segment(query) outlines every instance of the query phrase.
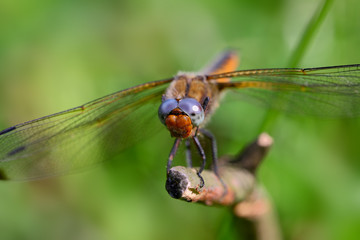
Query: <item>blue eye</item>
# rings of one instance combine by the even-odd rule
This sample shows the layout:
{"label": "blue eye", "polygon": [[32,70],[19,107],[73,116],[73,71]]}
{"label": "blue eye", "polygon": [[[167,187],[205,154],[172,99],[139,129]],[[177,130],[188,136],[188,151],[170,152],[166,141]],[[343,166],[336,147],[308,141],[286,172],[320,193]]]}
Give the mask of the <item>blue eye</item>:
{"label": "blue eye", "polygon": [[158,116],[160,120],[164,125],[165,121],[165,120],[168,115],[173,109],[177,108],[178,102],[174,99],[168,99],[161,103],[161,104],[158,110]]}
{"label": "blue eye", "polygon": [[192,98],[185,98],[179,101],[178,107],[189,116],[191,120],[193,125],[198,126],[203,122],[204,118],[204,111],[200,103],[196,100]]}

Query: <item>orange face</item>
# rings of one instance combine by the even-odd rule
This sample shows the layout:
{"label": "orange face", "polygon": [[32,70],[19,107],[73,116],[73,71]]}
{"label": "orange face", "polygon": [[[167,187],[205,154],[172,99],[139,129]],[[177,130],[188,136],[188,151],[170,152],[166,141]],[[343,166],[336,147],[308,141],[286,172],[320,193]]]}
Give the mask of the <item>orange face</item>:
{"label": "orange face", "polygon": [[165,124],[167,128],[170,132],[172,137],[181,138],[187,138],[192,135],[193,125],[190,117],[183,112],[178,108],[173,109],[171,112],[165,119]]}
{"label": "orange face", "polygon": [[173,99],[175,98],[167,99],[163,99],[163,101],[159,107],[158,114],[160,120],[167,128],[170,132],[172,137],[181,138],[188,138],[194,136],[197,128],[204,120],[205,114],[203,107],[197,100],[193,98],[188,98],[186,97],[182,99]]}

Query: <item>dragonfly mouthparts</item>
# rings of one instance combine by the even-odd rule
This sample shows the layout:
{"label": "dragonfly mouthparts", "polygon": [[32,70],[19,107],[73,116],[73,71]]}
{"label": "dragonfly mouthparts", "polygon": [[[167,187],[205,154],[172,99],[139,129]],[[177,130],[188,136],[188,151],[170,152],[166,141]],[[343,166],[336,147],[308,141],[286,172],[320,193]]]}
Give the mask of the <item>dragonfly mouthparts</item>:
{"label": "dragonfly mouthparts", "polygon": [[193,129],[193,125],[190,117],[185,113],[178,108],[176,109],[175,109],[166,117],[165,124],[167,128],[170,132],[172,137],[181,138],[186,138],[190,137]]}

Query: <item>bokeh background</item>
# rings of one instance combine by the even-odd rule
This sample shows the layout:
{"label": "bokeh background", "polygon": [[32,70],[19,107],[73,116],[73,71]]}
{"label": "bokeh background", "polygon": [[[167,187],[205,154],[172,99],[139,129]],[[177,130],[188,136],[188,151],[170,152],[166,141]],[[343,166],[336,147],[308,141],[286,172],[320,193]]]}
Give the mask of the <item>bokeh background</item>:
{"label": "bokeh background", "polygon": [[[281,0],[165,1],[161,0],[141,1],[46,1],[42,0],[22,1],[1,0],[0,5],[0,128],[83,104],[88,101],[127,87],[172,76],[179,70],[196,71],[218,53],[227,48],[237,49],[241,56],[241,68],[288,67],[290,59],[308,24],[322,1],[306,0]],[[0,182],[0,239],[197,239],[236,238],[228,208],[208,207],[171,199],[164,188],[166,160],[173,141],[165,130],[129,149],[120,157],[84,173],[34,182]],[[304,116],[289,116],[281,112],[268,130],[276,142],[259,170],[259,180],[271,196],[284,239],[357,239],[360,235],[360,119],[323,120]],[[323,23],[313,35],[298,66],[307,67],[360,63],[359,45],[360,41],[360,2],[356,0],[336,0],[326,13]],[[256,138],[262,128],[267,111],[250,103],[225,100],[209,126],[218,138],[220,154],[237,153],[244,144]]]}

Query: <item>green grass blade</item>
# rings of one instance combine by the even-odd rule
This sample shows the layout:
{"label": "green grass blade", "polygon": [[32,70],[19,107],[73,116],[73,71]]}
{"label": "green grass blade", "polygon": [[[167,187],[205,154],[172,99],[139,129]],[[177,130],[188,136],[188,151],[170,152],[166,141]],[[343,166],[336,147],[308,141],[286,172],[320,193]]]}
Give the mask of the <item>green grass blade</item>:
{"label": "green grass blade", "polygon": [[[328,13],[331,6],[333,0],[324,0],[319,6],[317,10],[313,15],[307,26],[290,59],[288,67],[296,67],[299,63],[305,54],[310,45],[311,41],[315,36],[317,32],[320,28],[321,24],[325,18]],[[273,127],[279,113],[273,110],[269,110],[265,116],[263,121],[259,129],[259,132],[266,131],[271,131],[272,127]]]}

